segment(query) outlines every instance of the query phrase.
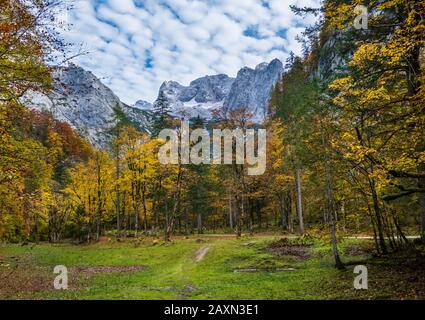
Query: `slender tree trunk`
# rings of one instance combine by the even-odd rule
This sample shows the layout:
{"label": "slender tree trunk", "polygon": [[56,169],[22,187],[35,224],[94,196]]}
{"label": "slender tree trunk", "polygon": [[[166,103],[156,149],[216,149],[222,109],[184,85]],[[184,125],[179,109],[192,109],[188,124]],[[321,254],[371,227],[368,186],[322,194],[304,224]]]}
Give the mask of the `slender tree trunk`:
{"label": "slender tree trunk", "polygon": [[233,217],[232,202],[229,196],[229,225],[231,230],[235,229],[234,228],[233,223]]}
{"label": "slender tree trunk", "polygon": [[203,229],[202,224],[202,214],[199,212],[198,211],[197,218],[197,224],[198,234],[202,234],[203,233],[202,230]]}
{"label": "slender tree trunk", "polygon": [[132,197],[134,205],[133,206],[135,218],[135,235],[137,238],[139,229],[140,209],[140,198],[139,194],[140,190],[139,189],[138,182],[133,182],[132,185]]}
{"label": "slender tree trunk", "polygon": [[181,162],[179,165],[177,180],[176,189],[174,193],[174,204],[172,214],[167,228],[166,229],[166,241],[170,241],[170,236],[174,229],[174,225],[180,203],[181,189],[181,184],[183,172]]}
{"label": "slender tree trunk", "polygon": [[237,238],[240,238],[241,236],[241,224],[240,209],[239,200],[237,194],[235,197],[235,216],[236,230],[236,234]]}
{"label": "slender tree trunk", "polygon": [[187,237],[189,234],[189,214],[187,206],[186,205],[185,212],[185,233]]}
{"label": "slender tree trunk", "polygon": [[101,180],[101,176],[100,159],[97,159],[98,163],[97,164],[97,216],[96,235],[96,240],[98,241],[100,237],[101,228],[102,212],[102,199]]}
{"label": "slender tree trunk", "polygon": [[144,182],[142,189],[142,203],[143,207],[144,221],[144,228],[145,234],[148,230],[147,214],[146,197],[146,185]]}
{"label": "slender tree trunk", "polygon": [[[407,62],[407,72],[406,72],[409,96],[413,97],[420,92],[421,85],[423,85],[421,77],[420,78],[422,65],[421,62],[421,54],[423,50],[423,45],[418,41],[414,45],[410,52],[410,55],[406,57]],[[421,235],[422,241],[425,245],[425,193],[419,193],[419,199],[421,219]],[[420,25],[423,21],[423,15],[419,13],[421,8],[420,1],[412,2],[418,5],[413,7],[417,10],[418,14],[415,15],[415,21],[414,23],[415,27]],[[423,135],[417,144],[416,149],[417,152],[423,152],[425,149],[425,138]],[[425,178],[422,177],[418,179],[418,186],[421,190],[425,188]],[[421,163],[418,167],[418,171],[421,173],[425,173],[425,164]],[[410,22],[413,24],[413,21]]]}
{"label": "slender tree trunk", "polygon": [[241,212],[239,219],[239,220],[241,224],[243,220],[242,220],[243,218],[245,223],[246,219],[245,221],[246,214],[245,207],[244,195],[242,193],[240,202],[241,206],[241,209],[240,214]]}
{"label": "slender tree trunk", "polygon": [[373,212],[372,213],[372,209],[369,203],[368,197],[365,193],[364,196],[364,198],[366,203],[367,203],[369,218],[370,216],[371,223],[373,230],[375,246],[376,246],[377,252],[379,254],[381,253],[381,249],[379,245],[377,231],[376,225]]}
{"label": "slender tree trunk", "polygon": [[160,202],[159,200],[162,189],[162,178],[163,177],[159,176],[158,181],[159,179],[157,187],[155,187],[156,191],[154,193],[153,206],[152,210],[153,214],[152,221],[152,232],[155,233],[160,230]]}
{"label": "slender tree trunk", "polygon": [[[422,243],[425,244],[425,209],[422,209],[421,225],[421,229]],[[425,208],[425,194],[421,195],[421,204],[422,208]]]}
{"label": "slender tree trunk", "polygon": [[285,208],[283,202],[282,204],[283,199],[279,199],[280,217],[282,226],[282,230],[284,230],[288,229],[288,227],[286,217]]}
{"label": "slender tree trunk", "polygon": [[301,178],[301,170],[297,168],[296,172],[297,192],[298,201],[298,205],[297,210],[298,208],[299,225],[301,234],[305,234],[304,224],[303,215],[303,206],[302,197]]}
{"label": "slender tree trunk", "polygon": [[288,232],[289,230],[292,234],[294,232],[293,223],[293,201],[292,192],[290,191],[288,191],[287,198],[287,202],[288,226]]}
{"label": "slender tree trunk", "polygon": [[197,216],[197,224],[198,234],[202,234],[203,233],[202,216],[201,208],[200,203],[201,199],[200,198],[200,192],[198,187],[197,192],[196,206]]}
{"label": "slender tree trunk", "polygon": [[331,221],[332,245],[332,249],[334,257],[335,262],[335,266],[339,269],[344,269],[344,265],[341,260],[340,257],[337,244],[336,225],[335,217],[332,213],[331,215],[331,217],[332,223]]}
{"label": "slender tree trunk", "polygon": [[165,205],[165,218],[164,235],[164,239],[167,243],[170,239],[170,236],[168,231],[169,229],[169,219],[168,204],[166,200]]}
{"label": "slender tree trunk", "polygon": [[343,200],[341,203],[341,210],[343,221],[343,227],[342,225],[344,233],[347,232],[346,225],[347,221],[346,223],[346,216],[345,203]]}
{"label": "slender tree trunk", "polygon": [[381,210],[378,197],[375,186],[375,183],[373,179],[369,179],[369,182],[372,195],[374,211],[375,212],[377,229],[378,233],[378,242],[380,247],[383,254],[387,254],[388,250],[386,245],[384,233],[383,228],[384,228],[382,219]]}
{"label": "slender tree trunk", "polygon": [[327,174],[327,188],[328,208],[331,225],[332,250],[334,256],[335,266],[339,269],[344,269],[344,265],[341,260],[338,249],[337,234],[337,221],[335,211],[336,213],[336,208],[333,193],[333,189],[332,176],[330,172],[329,164],[326,163],[327,169],[326,168]]}
{"label": "slender tree trunk", "polygon": [[[124,235],[126,235],[126,231],[128,230],[128,217],[126,209],[127,193],[127,191],[124,191],[122,195],[122,200],[121,221],[121,225],[120,232],[124,231]],[[121,230],[122,229],[124,230]]]}
{"label": "slender tree trunk", "polygon": [[321,135],[322,137],[322,145],[324,152],[324,163],[326,175],[326,192],[328,215],[326,215],[330,218],[331,224],[331,228],[332,250],[333,254],[336,268],[340,269],[344,269],[344,265],[341,260],[338,249],[337,232],[337,222],[336,207],[334,195],[334,183],[328,146],[326,137],[322,127]]}
{"label": "slender tree trunk", "polygon": [[406,237],[399,224],[399,222],[396,211],[394,209],[390,209],[391,211],[392,216],[394,223],[395,226],[398,234],[398,236],[401,240],[399,241],[402,242],[404,241],[405,244],[409,244],[409,240]]}
{"label": "slender tree trunk", "polygon": [[[421,233],[422,243],[425,244],[425,193],[421,193],[420,195],[419,193],[419,199],[421,219]],[[420,178],[418,182],[419,188],[424,189],[425,189],[425,178]],[[421,165],[423,166],[420,166],[420,171],[425,174],[425,165]]]}
{"label": "slender tree trunk", "polygon": [[120,219],[121,219],[120,215],[121,203],[121,197],[120,186],[118,182],[120,178],[121,175],[120,170],[120,158],[119,154],[120,154],[119,148],[117,145],[116,158],[116,179],[117,183],[115,188],[116,200],[116,209],[117,229],[117,237],[121,237],[121,223]]}
{"label": "slender tree trunk", "polygon": [[279,204],[280,213],[281,219],[281,224],[282,230],[288,230],[287,208],[287,204],[286,202],[285,195],[278,194],[277,196],[277,200]]}
{"label": "slender tree trunk", "polygon": [[248,198],[249,216],[249,226],[250,236],[253,236],[254,234],[254,230],[253,228],[254,224],[253,207],[251,199]]}

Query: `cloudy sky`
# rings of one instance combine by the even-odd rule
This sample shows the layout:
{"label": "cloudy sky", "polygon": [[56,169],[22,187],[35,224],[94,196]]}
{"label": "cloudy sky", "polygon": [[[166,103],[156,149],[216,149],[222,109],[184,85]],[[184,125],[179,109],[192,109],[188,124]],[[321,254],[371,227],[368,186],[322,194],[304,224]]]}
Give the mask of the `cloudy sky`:
{"label": "cloudy sky", "polygon": [[125,103],[132,104],[141,99],[155,101],[160,85],[167,80],[175,80],[187,86],[192,80],[203,76],[224,73],[235,77],[238,70],[244,66],[254,67],[259,63],[277,58],[285,61],[290,51],[300,54],[301,48],[295,37],[313,20],[297,17],[291,11],[289,5],[318,7],[320,0],[77,0],[68,15],[68,21],[71,25],[70,31],[64,32],[64,38],[75,45],[75,50],[81,46],[88,54],[77,58],[74,62],[91,71],[115,92]]}

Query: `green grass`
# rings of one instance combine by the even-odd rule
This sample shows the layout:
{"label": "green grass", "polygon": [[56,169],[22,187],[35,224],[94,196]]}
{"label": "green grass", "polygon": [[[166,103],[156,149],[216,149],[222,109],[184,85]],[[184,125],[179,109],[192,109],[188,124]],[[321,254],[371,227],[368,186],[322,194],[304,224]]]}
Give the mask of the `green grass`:
{"label": "green grass", "polygon": [[[29,273],[45,282],[52,282],[39,288],[38,282],[30,289],[26,288],[25,281],[14,291],[0,290],[0,298],[7,299],[27,298],[32,299],[207,299],[287,299],[374,298],[374,294],[353,290],[353,267],[349,267],[344,271],[339,271],[334,268],[329,245],[318,241],[314,243],[312,256],[307,261],[299,261],[289,258],[278,258],[267,252],[264,248],[275,237],[244,238],[239,240],[214,237],[204,237],[204,242],[198,243],[198,237],[154,245],[149,238],[136,244],[132,242],[99,244],[82,246],[67,244],[57,245],[45,244],[33,246],[4,245],[0,247],[0,277],[15,265],[19,265],[19,271],[10,275],[8,281],[13,281],[10,277],[24,277],[24,273]],[[142,271],[123,273],[95,273],[84,276],[78,275],[70,275],[69,291],[53,291],[53,268],[57,265],[64,265],[69,268],[87,266],[145,266]],[[255,268],[283,268],[292,266],[296,271],[275,272],[235,273],[234,269]],[[204,247],[210,247],[209,251],[202,262],[195,262],[196,251]],[[345,261],[363,260],[369,256],[344,257]],[[342,252],[348,243],[355,243],[348,241],[342,245]]]}

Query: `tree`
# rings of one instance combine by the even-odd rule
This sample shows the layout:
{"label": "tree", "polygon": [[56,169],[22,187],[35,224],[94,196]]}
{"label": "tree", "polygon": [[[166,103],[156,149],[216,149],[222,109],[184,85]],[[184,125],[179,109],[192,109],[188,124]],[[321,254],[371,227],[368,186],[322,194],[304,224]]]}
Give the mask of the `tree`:
{"label": "tree", "polygon": [[124,113],[120,105],[117,105],[113,107],[114,114],[112,120],[112,127],[107,133],[111,139],[111,149],[114,156],[115,162],[115,177],[116,181],[115,186],[115,202],[116,214],[117,232],[117,236],[120,237],[121,233],[121,187],[120,182],[122,175],[122,166],[121,162],[122,152],[122,146],[123,142],[122,135],[126,127],[130,127],[139,128],[130,117]]}
{"label": "tree", "polygon": [[109,220],[112,207],[111,197],[113,190],[113,166],[110,159],[106,153],[99,151],[94,151],[87,163],[82,163],[75,166],[75,168],[70,169],[69,175],[71,180],[69,186],[64,190],[70,199],[73,210],[74,221],[77,226],[80,241],[84,235],[87,241],[91,241],[93,237],[98,241],[104,229],[103,226],[105,222]]}
{"label": "tree", "polygon": [[[378,14],[368,21],[371,31],[359,38],[351,60],[344,75],[332,83],[330,88],[334,90],[334,103],[342,109],[345,133],[344,148],[347,159],[366,176],[371,195],[380,248],[385,254],[387,250],[385,240],[385,218],[383,214],[386,205],[381,200],[391,201],[413,195],[418,195],[418,207],[425,222],[425,214],[424,165],[423,157],[424,149],[424,113],[423,68],[420,53],[424,40],[424,3],[420,1],[395,1],[387,2],[371,1],[370,10],[376,10]],[[329,28],[344,28],[349,25],[353,15],[352,10],[356,4],[356,1],[328,3],[326,12]]]}
{"label": "tree", "polygon": [[147,135],[137,132],[133,127],[127,127],[122,137],[125,163],[127,167],[123,174],[123,183],[128,183],[131,187],[130,191],[135,217],[135,231],[137,236],[140,226],[141,209],[143,212],[143,226],[145,233],[148,231],[148,198],[149,188],[153,177],[159,164],[155,151],[158,145],[157,141],[150,139]]}
{"label": "tree", "polygon": [[276,116],[281,119],[285,126],[286,161],[289,161],[292,167],[292,171],[295,178],[297,194],[297,207],[299,226],[301,234],[305,234],[303,208],[302,185],[302,176],[303,167],[306,167],[311,160],[311,155],[308,151],[309,149],[305,142],[305,138],[310,135],[312,127],[311,125],[312,121],[313,108],[317,105],[317,89],[314,81],[309,81],[309,75],[301,58],[295,57],[287,64],[289,69],[275,89],[275,93],[272,97],[271,102]]}
{"label": "tree", "polygon": [[170,116],[170,112],[169,103],[164,91],[161,90],[158,98],[154,105],[152,115],[152,136],[157,137],[162,130],[170,127],[172,123],[172,117]]}
{"label": "tree", "polygon": [[[51,10],[59,3],[48,1],[24,1],[6,0],[0,2],[0,200],[2,204],[0,211],[0,236],[15,240],[26,239],[38,240],[47,220],[43,204],[48,192],[49,181],[53,172],[53,167],[57,164],[62,153],[57,143],[60,139],[54,130],[47,130],[48,134],[43,141],[37,141],[38,137],[29,131],[25,121],[28,115],[27,110],[21,105],[20,100],[28,91],[35,91],[46,92],[51,86],[50,68],[46,63],[49,54],[63,48],[62,44],[55,38],[54,32],[57,25]],[[52,142],[51,147],[43,143],[47,141]]]}

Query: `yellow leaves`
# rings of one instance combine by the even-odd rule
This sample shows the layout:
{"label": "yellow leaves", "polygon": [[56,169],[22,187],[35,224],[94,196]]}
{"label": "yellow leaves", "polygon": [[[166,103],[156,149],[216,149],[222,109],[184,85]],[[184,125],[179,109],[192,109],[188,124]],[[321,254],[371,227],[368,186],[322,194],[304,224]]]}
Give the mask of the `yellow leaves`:
{"label": "yellow leaves", "polygon": [[363,162],[368,156],[372,156],[378,152],[373,148],[371,148],[359,145],[350,145],[348,148],[348,152],[344,153],[344,158],[355,162]]}
{"label": "yellow leaves", "polygon": [[355,15],[354,8],[359,4],[364,4],[359,1],[354,1],[350,3],[342,3],[334,1],[325,1],[325,17],[328,22],[329,27],[341,30],[346,29],[350,25],[352,25]]}
{"label": "yellow leaves", "polygon": [[390,9],[405,4],[405,0],[385,0],[387,1],[383,1],[378,4],[377,9],[380,10]]}
{"label": "yellow leaves", "polygon": [[49,159],[51,163],[55,163],[64,152],[63,151],[63,146],[62,141],[60,135],[50,130],[49,130],[48,134],[49,152]]}
{"label": "yellow leaves", "polygon": [[65,190],[74,206],[84,208],[86,215],[94,215],[100,204],[104,211],[113,207],[111,194],[113,190],[114,186],[113,164],[107,153],[96,151],[86,164],[84,163],[79,164],[69,171],[71,183]]}
{"label": "yellow leaves", "polygon": [[367,106],[365,107],[382,104],[386,102],[391,101],[391,96],[388,92],[387,89],[382,86],[381,86],[369,89],[364,89],[358,100],[358,104],[362,106]]}
{"label": "yellow leaves", "polygon": [[425,152],[419,152],[418,155],[418,163],[421,164],[425,164]]}
{"label": "yellow leaves", "polygon": [[353,78],[349,76],[346,77],[337,79],[332,82],[329,86],[330,89],[339,90],[346,89],[346,90],[352,86],[353,82]]}
{"label": "yellow leaves", "polygon": [[378,56],[379,59],[380,53],[380,49],[378,44],[376,43],[367,43],[362,45],[361,45],[354,54],[352,59],[349,64],[353,67],[355,66],[360,67],[366,62],[369,61],[376,61]]}
{"label": "yellow leaves", "polygon": [[381,64],[383,69],[393,68],[404,63],[405,56],[409,53],[416,44],[414,41],[410,41],[406,39],[401,39],[393,38],[386,42],[371,42],[362,44],[359,46],[354,54],[352,59],[349,64],[351,67],[363,70],[370,68],[370,64],[378,65]]}

